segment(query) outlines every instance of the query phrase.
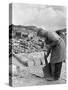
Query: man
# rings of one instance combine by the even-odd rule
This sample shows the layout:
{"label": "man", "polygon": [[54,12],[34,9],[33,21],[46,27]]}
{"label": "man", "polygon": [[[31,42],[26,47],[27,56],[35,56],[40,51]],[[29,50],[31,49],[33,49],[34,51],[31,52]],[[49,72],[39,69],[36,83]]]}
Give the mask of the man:
{"label": "man", "polygon": [[65,43],[63,39],[55,32],[48,31],[40,29],[37,34],[39,36],[44,38],[45,39],[45,43],[50,46],[50,49],[48,51],[47,56],[44,57],[48,57],[48,56],[51,51],[51,55],[49,67],[50,67],[51,71],[50,73],[51,77],[47,78],[47,80],[58,80],[60,77],[62,65],[62,63],[65,59]]}

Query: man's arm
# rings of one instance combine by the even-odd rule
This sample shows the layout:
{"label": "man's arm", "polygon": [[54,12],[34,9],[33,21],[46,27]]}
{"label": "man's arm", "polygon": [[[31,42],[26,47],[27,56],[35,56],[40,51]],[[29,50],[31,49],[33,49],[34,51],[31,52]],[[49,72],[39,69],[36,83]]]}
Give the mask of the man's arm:
{"label": "man's arm", "polygon": [[47,44],[48,50],[46,57],[48,57],[53,47],[55,47],[57,45],[57,41],[52,42],[49,46]]}
{"label": "man's arm", "polygon": [[47,58],[49,55],[51,51],[51,47],[48,45],[46,46],[48,50],[46,55],[45,51],[44,53],[44,57],[46,65],[48,64]]}
{"label": "man's arm", "polygon": [[46,58],[47,57],[48,57],[51,51],[51,47],[50,47],[47,52]]}

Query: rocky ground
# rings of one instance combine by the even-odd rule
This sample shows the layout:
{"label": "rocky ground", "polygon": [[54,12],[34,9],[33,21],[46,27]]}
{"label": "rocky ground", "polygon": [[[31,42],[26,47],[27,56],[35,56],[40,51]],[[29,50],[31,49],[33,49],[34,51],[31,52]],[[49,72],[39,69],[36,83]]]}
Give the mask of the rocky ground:
{"label": "rocky ground", "polygon": [[[23,75],[25,76],[13,76],[12,78],[13,82],[12,83],[14,87],[21,86],[33,86],[40,85],[44,85],[57,84],[65,84],[66,82],[66,65],[67,64],[63,63],[61,74],[61,76],[59,80],[55,81],[46,81],[46,79],[42,77],[39,77],[33,74],[23,71]],[[19,75],[20,75],[20,74],[19,73]]]}

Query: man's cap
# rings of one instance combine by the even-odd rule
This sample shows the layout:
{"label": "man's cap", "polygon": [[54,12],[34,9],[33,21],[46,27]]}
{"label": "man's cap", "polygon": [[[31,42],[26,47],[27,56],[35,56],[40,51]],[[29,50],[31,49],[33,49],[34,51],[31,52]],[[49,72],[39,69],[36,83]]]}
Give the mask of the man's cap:
{"label": "man's cap", "polygon": [[44,36],[42,37],[46,36],[48,31],[44,29],[40,28],[39,30],[38,28],[37,36]]}

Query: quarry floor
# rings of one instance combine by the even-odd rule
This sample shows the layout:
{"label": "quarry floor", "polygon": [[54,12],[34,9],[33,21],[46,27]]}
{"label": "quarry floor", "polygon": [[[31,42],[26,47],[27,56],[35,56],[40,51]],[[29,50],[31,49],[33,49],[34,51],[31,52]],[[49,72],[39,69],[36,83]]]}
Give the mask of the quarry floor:
{"label": "quarry floor", "polygon": [[12,78],[13,82],[12,83],[14,87],[27,86],[32,86],[45,85],[51,85],[55,84],[53,85],[58,84],[65,84],[66,82],[66,64],[67,63],[63,62],[61,74],[60,79],[56,81],[46,81],[46,79],[41,77],[37,77],[37,76],[30,74],[24,76],[26,77],[22,77],[14,76]]}

